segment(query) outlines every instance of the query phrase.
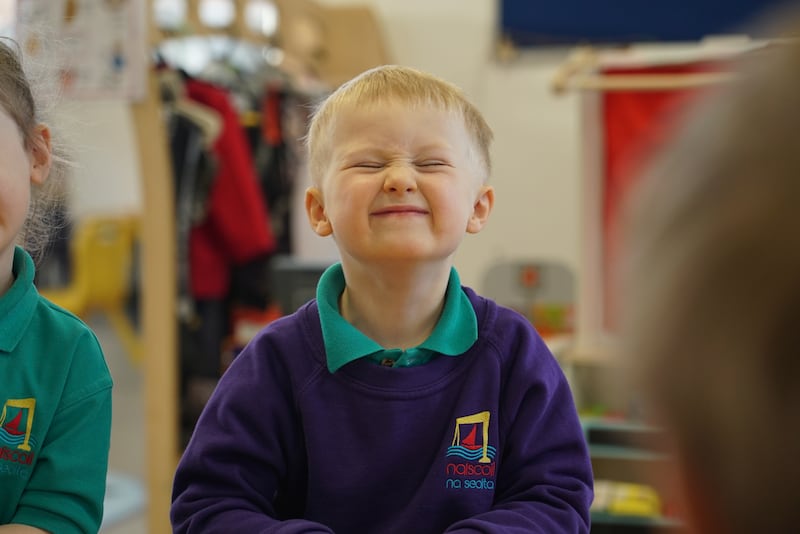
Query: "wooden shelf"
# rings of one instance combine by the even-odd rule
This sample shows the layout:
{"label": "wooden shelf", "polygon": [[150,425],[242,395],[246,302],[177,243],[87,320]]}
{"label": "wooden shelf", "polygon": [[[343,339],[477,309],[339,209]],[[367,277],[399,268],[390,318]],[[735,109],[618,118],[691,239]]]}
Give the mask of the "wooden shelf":
{"label": "wooden shelf", "polygon": [[[594,468],[604,472],[602,477],[596,470],[594,476],[604,479],[650,486],[650,470],[660,462],[669,461],[669,454],[661,447],[664,440],[658,427],[637,421],[602,417],[583,417],[581,422],[586,438]],[[592,532],[637,533],[668,532],[680,529],[682,523],[675,518],[659,516],[625,515],[610,513],[604,510],[591,510]],[[658,488],[653,488],[662,500],[664,496]]]}

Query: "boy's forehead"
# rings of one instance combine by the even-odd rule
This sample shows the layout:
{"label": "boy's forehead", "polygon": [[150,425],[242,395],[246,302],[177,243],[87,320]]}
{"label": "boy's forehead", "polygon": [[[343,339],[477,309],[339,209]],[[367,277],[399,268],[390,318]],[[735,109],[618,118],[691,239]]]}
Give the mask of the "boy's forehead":
{"label": "boy's forehead", "polygon": [[332,140],[339,140],[342,136],[364,138],[378,133],[388,135],[399,132],[405,134],[412,130],[416,139],[430,137],[447,132],[449,136],[456,132],[458,136],[469,133],[466,122],[461,114],[433,104],[417,105],[405,102],[387,102],[380,104],[357,105],[352,104],[342,108],[329,120],[327,135],[323,137]]}
{"label": "boy's forehead", "polygon": [[330,115],[327,121],[330,130],[334,130],[338,123],[353,120],[368,120],[381,115],[424,112],[438,115],[439,117],[457,121],[461,125],[466,127],[465,117],[457,108],[449,107],[442,103],[433,102],[420,99],[414,100],[403,98],[371,98],[358,101],[344,101]]}

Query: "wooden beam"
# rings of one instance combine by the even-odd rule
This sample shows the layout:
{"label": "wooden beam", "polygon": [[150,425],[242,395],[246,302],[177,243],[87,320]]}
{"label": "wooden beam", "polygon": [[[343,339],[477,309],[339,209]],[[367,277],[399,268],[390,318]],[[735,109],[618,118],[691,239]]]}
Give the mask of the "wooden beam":
{"label": "wooden beam", "polygon": [[[172,481],[178,458],[178,424],[176,308],[176,280],[174,204],[173,182],[166,130],[162,113],[156,74],[149,67],[145,99],[132,105],[143,194],[143,207],[141,221],[141,300],[140,306],[143,352],[146,469],[148,501],[148,533],[153,534],[167,534],[171,532],[169,517]],[[159,37],[153,19],[151,2],[148,1],[147,20],[149,46],[155,46]]]}

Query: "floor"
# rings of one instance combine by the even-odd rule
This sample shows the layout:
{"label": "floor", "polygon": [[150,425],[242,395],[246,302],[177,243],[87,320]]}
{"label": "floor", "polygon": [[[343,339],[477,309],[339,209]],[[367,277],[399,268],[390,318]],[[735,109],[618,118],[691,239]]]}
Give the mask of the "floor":
{"label": "floor", "polygon": [[106,508],[102,534],[147,534],[146,511],[146,495],[144,433],[144,408],[142,372],[128,358],[120,342],[102,315],[89,317],[87,322],[97,335],[103,348],[110,371],[114,381],[112,431],[109,464],[109,485],[107,489]]}

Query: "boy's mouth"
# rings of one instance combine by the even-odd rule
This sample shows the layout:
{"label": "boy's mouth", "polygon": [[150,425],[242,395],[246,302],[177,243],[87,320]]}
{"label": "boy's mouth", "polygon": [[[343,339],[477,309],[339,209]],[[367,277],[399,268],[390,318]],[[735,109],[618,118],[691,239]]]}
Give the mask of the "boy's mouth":
{"label": "boy's mouth", "polygon": [[374,211],[373,210],[372,215],[382,215],[405,214],[427,214],[428,210],[416,206],[406,205],[396,205],[392,206],[388,206]]}

